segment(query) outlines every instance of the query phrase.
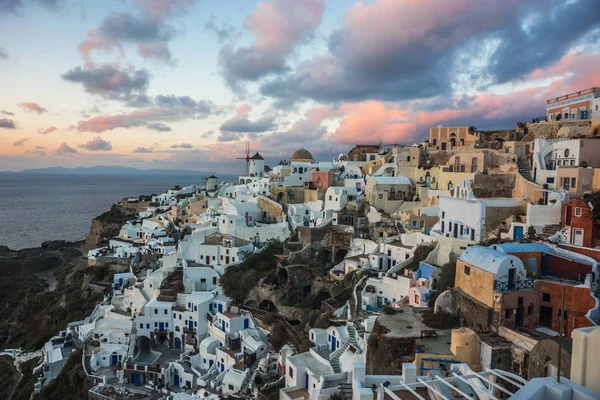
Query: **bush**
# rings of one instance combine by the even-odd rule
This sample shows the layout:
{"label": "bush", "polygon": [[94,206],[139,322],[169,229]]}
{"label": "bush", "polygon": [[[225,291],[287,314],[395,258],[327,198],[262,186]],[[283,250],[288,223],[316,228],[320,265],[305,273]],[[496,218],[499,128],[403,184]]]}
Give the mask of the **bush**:
{"label": "bush", "polygon": [[394,309],[391,305],[387,304],[382,307],[382,313],[387,315],[391,315],[396,314],[396,309]]}
{"label": "bush", "polygon": [[456,272],[456,261],[454,260],[443,265],[439,278],[435,283],[434,287],[438,292],[442,292],[450,288],[454,287],[455,278]]}
{"label": "bush", "polygon": [[288,333],[283,323],[279,322],[272,329],[270,341],[273,349],[277,352],[285,345],[290,338]]}

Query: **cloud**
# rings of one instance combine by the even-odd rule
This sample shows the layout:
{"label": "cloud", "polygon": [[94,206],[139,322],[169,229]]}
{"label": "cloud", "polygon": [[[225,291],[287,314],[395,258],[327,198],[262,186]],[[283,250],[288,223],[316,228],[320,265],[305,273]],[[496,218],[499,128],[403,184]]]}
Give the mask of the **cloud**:
{"label": "cloud", "polygon": [[112,146],[110,142],[107,141],[102,139],[102,138],[98,136],[96,137],[84,144],[80,144],[79,147],[87,150],[94,151],[108,151],[112,150]]}
{"label": "cloud", "polygon": [[14,116],[15,114],[11,112],[2,110],[1,112],[0,110],[0,114],[2,114],[10,116]]}
{"label": "cloud", "polygon": [[149,129],[154,130],[158,132],[168,132],[173,130],[168,126],[161,123],[155,122],[148,124],[147,127]]}
{"label": "cloud", "polygon": [[[437,3],[434,12],[430,3],[419,0],[377,0],[370,2],[359,2],[351,6],[344,16],[342,26],[329,36],[327,51],[313,55],[297,63],[293,71],[285,75],[269,79],[261,84],[261,94],[279,99],[284,104],[306,99],[328,102],[376,100],[385,101],[401,101],[440,96],[450,96],[455,89],[457,76],[461,76],[460,86],[464,89],[474,86],[479,90],[485,90],[491,85],[522,78],[535,69],[548,66],[559,59],[582,37],[600,26],[600,9],[595,0],[564,2],[549,0],[528,1],[508,0],[501,2],[473,0],[449,1]],[[564,26],[569,26],[568,32],[563,35]]]}
{"label": "cloud", "polygon": [[30,152],[30,154],[31,154],[38,157],[45,157],[47,153],[43,150],[35,150]]}
{"label": "cloud", "polygon": [[204,29],[215,34],[219,42],[219,43],[223,43],[231,37],[233,29],[231,27],[219,26],[217,25],[215,16],[211,15],[204,25]]}
{"label": "cloud", "polygon": [[36,146],[35,145],[35,149],[41,150],[45,150],[47,148],[43,146],[38,146],[40,145]]}
{"label": "cloud", "polygon": [[47,128],[42,128],[38,129],[38,132],[43,135],[46,135],[51,133],[57,131],[57,129],[55,126],[51,126]]}
{"label": "cloud", "polygon": [[170,146],[171,149],[190,149],[194,147],[194,146],[188,143],[183,143],[179,144],[175,144]]}
{"label": "cloud", "polygon": [[26,138],[23,138],[14,142],[13,145],[14,146],[23,146],[26,142],[30,140],[30,138],[28,137],[24,137]]}
{"label": "cloud", "polygon": [[23,4],[21,0],[0,0],[0,12],[15,13],[23,6]]}
{"label": "cloud", "polygon": [[60,144],[60,146],[55,150],[54,154],[57,156],[65,156],[77,154],[78,152],[77,150],[71,147],[65,142],[64,142]]}
{"label": "cloud", "polygon": [[288,70],[287,59],[300,44],[307,43],[313,36],[316,28],[320,25],[324,8],[324,0],[308,0],[304,1],[288,0],[273,0],[260,2],[252,14],[248,15],[245,21],[245,26],[256,38],[255,42],[249,47],[243,47],[230,43],[222,47],[219,54],[219,66],[227,84],[233,89],[240,90],[240,82],[247,81],[255,81],[273,73],[282,73]]}
{"label": "cloud", "polygon": [[187,119],[199,119],[206,118],[210,113],[213,106],[211,102],[202,100],[196,101],[187,96],[159,95],[153,99],[152,107],[115,115],[107,115],[99,116],[86,120],[79,121],[77,127],[80,132],[93,132],[98,133],[119,128],[129,128],[139,126],[143,126],[160,121],[179,121]]}
{"label": "cloud", "polygon": [[4,118],[0,118],[0,129],[15,129],[17,128],[15,122],[11,119]]}
{"label": "cloud", "polygon": [[59,10],[63,5],[63,0],[37,0],[39,3],[49,9],[54,10]]}
{"label": "cloud", "polygon": [[8,53],[5,48],[4,48],[0,46],[0,59],[7,59],[9,57]]}
{"label": "cloud", "polygon": [[144,69],[135,69],[132,67],[121,69],[110,64],[103,64],[96,66],[88,66],[84,68],[76,67],[64,73],[61,77],[70,82],[82,84],[86,92],[108,99],[123,100],[128,100],[145,93],[148,87],[151,77],[149,72]]}
{"label": "cloud", "polygon": [[47,112],[47,110],[36,103],[26,102],[24,102],[17,105],[26,111],[36,112],[40,114]]}
{"label": "cloud", "polygon": [[133,148],[133,153],[142,153],[140,154],[147,153],[151,153],[154,151],[150,148],[144,147],[138,147],[134,149]]}
{"label": "cloud", "polygon": [[172,66],[176,66],[176,60],[173,59],[171,52],[166,41],[153,41],[155,42],[144,43],[138,44],[138,52],[144,59],[153,60],[159,61]]}
{"label": "cloud", "polygon": [[260,133],[275,129],[275,123],[274,125],[275,118],[272,116],[265,116],[252,122],[248,117],[251,107],[246,104],[242,104],[237,111],[237,115],[223,123],[220,128],[221,134],[218,139],[220,141],[230,141],[239,139],[241,133]]}
{"label": "cloud", "polygon": [[91,55],[93,51],[100,51],[104,53],[109,53],[115,50],[119,50],[122,58],[124,54],[124,44],[136,45],[139,55],[145,59],[163,62],[174,67],[175,63],[167,44],[172,40],[176,33],[175,29],[166,22],[176,15],[184,15],[195,2],[195,0],[137,0],[133,3],[138,7],[138,12],[134,13],[124,12],[114,12],[110,14],[103,20],[98,29],[93,29],[88,32],[88,38],[79,44],[78,48],[87,66],[94,65]]}

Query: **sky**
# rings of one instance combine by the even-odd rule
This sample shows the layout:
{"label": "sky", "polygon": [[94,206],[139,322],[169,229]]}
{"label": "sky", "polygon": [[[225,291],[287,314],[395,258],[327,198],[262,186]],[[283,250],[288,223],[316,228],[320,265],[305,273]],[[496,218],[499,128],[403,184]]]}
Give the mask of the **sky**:
{"label": "sky", "polygon": [[0,171],[58,166],[69,167],[101,165],[243,173],[246,142],[273,164],[288,158],[295,149],[306,148],[319,160],[330,160],[358,143],[411,144],[426,139],[430,126],[472,125],[481,130],[514,128],[517,122],[545,116],[545,99],[600,85],[600,8],[596,0],[379,0],[363,1],[331,0],[0,0]]}

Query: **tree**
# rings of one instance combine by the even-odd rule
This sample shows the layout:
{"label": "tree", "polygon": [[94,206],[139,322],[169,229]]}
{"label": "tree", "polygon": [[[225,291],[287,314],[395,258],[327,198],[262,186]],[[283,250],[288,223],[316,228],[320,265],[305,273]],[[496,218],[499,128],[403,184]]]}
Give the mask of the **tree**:
{"label": "tree", "polygon": [[590,196],[589,202],[590,202],[593,208],[592,211],[593,218],[594,222],[600,222],[600,191],[594,191]]}

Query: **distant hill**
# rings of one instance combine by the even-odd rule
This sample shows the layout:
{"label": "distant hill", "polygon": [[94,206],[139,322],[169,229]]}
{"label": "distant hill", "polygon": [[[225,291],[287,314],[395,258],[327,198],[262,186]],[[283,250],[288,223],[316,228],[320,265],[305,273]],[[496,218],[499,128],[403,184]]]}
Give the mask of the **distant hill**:
{"label": "distant hill", "polygon": [[199,171],[176,169],[138,169],[129,167],[113,166],[93,166],[91,167],[79,167],[75,168],[55,167],[32,169],[28,169],[21,171],[13,172],[19,174],[81,174],[112,175],[194,175],[207,176],[214,175],[222,177],[222,181],[235,176],[230,174],[220,174],[210,171]]}

